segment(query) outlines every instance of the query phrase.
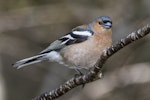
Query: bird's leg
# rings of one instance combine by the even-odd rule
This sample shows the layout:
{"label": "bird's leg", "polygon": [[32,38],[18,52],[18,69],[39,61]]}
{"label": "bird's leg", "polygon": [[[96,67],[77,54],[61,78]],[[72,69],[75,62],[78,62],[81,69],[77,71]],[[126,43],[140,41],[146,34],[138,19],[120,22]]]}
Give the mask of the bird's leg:
{"label": "bird's leg", "polygon": [[83,75],[83,73],[78,69],[81,69],[76,66],[71,67],[78,73],[74,75],[76,76]]}
{"label": "bird's leg", "polygon": [[80,70],[76,68],[75,71],[76,71],[78,75],[83,75],[83,74]]}
{"label": "bird's leg", "polygon": [[[76,70],[77,74],[75,74],[75,78],[76,77],[80,75],[83,75],[83,73],[77,68],[75,68],[75,72]],[[86,87],[85,86],[84,82],[82,85],[82,88]]]}
{"label": "bird's leg", "polygon": [[[93,68],[91,66],[90,68],[84,67],[78,67],[78,69],[76,70],[80,71],[81,74],[79,75],[83,75],[79,69],[81,69],[85,71],[87,71],[85,73],[89,71]],[[104,77],[103,72],[102,74],[102,70],[100,70],[100,72],[98,74],[97,78],[100,79]]]}
{"label": "bird's leg", "polygon": [[[75,66],[72,66],[74,67],[70,67],[72,68],[78,73],[74,75],[76,76],[74,77],[77,77],[81,75],[83,75],[83,74],[80,70],[80,69],[84,69],[83,68]],[[82,88],[86,87],[85,86],[85,84],[82,84]]]}
{"label": "bird's leg", "polygon": [[[83,67],[79,66],[74,69],[80,74],[77,75],[83,75],[83,73],[79,70],[82,70],[87,71],[85,72],[86,74],[89,70],[90,71],[91,68]],[[85,87],[85,83],[83,83],[82,86],[83,89]]]}
{"label": "bird's leg", "polygon": [[75,75],[83,75],[83,73],[78,69],[81,69],[76,66],[73,66],[69,68],[73,69],[78,73]]}
{"label": "bird's leg", "polygon": [[79,69],[84,69],[82,70],[89,71],[90,69],[91,68],[83,67],[79,67]]}

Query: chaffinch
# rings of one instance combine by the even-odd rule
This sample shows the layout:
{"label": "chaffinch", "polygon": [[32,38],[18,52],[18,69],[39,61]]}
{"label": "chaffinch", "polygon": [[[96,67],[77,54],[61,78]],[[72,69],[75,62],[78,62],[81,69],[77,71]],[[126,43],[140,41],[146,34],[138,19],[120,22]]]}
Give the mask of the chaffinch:
{"label": "chaffinch", "polygon": [[49,45],[45,50],[41,51],[38,55],[28,58],[18,61],[12,66],[16,67],[18,69],[28,65],[40,62],[46,60],[57,62],[64,65],[69,67],[70,68],[79,69],[83,68],[87,69],[93,66],[99,58],[104,49],[108,47],[112,44],[112,36],[111,38],[112,30],[112,20],[107,16],[100,16],[92,21],[88,24],[79,26],[73,29],[72,30],[72,31],[65,35],[60,38]]}

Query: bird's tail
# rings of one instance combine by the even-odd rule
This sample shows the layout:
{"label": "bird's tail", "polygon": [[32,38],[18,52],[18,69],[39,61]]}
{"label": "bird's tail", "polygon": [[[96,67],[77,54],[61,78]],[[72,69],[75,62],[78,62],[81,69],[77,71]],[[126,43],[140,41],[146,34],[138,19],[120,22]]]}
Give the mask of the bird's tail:
{"label": "bird's tail", "polygon": [[14,64],[12,65],[18,69],[22,68],[23,67],[28,65],[33,64],[40,62],[47,59],[45,59],[45,54],[40,54],[42,55],[39,55],[28,58],[18,61]]}

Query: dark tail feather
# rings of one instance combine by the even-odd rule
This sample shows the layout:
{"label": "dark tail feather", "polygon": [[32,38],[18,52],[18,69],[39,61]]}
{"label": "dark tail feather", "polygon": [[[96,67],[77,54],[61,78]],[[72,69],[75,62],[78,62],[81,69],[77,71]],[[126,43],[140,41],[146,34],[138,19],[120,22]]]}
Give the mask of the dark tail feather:
{"label": "dark tail feather", "polygon": [[42,61],[43,59],[44,61],[44,56],[46,55],[42,54],[43,55],[39,55],[28,58],[18,61],[14,64],[12,65],[18,69],[22,68],[23,67],[28,65],[37,63]]}

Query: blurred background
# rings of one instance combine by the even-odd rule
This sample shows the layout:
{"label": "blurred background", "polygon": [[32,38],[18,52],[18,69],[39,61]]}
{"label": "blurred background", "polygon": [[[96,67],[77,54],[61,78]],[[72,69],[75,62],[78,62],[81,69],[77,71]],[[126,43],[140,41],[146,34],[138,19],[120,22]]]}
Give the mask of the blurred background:
{"label": "blurred background", "polygon": [[[52,42],[61,36],[65,34],[75,27],[84,23],[87,23],[97,17],[102,15],[106,15],[111,17],[113,21],[113,43],[123,38],[133,31],[137,30],[147,24],[150,24],[150,0],[81,0],[23,0],[0,0],[0,100],[30,100],[42,93],[46,91],[54,89],[75,75],[75,71],[74,71],[56,63],[52,63],[44,62],[29,66],[22,69],[18,70],[12,67],[12,64],[21,59],[35,55],[44,49]],[[136,42],[135,42],[121,50],[111,57],[103,67],[104,78],[103,79],[87,84],[82,90],[82,87],[77,87],[58,99],[59,100],[150,100],[150,34],[144,38]]]}

